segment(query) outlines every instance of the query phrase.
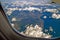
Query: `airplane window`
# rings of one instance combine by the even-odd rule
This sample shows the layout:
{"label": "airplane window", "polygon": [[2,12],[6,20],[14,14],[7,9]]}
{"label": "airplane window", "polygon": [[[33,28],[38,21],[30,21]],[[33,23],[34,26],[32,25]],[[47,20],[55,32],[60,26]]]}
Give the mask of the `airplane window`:
{"label": "airplane window", "polygon": [[59,38],[60,36],[60,31],[59,33],[60,27],[60,5],[56,3],[54,4],[49,4],[53,1],[49,0],[1,0],[2,6],[4,10],[8,20],[11,25],[11,26],[13,29],[14,30],[18,33],[24,36],[30,37],[41,38]]}

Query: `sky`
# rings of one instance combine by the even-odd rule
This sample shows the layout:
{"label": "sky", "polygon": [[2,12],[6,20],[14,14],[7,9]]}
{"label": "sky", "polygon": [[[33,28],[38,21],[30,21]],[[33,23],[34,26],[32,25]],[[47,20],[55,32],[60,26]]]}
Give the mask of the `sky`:
{"label": "sky", "polygon": [[39,2],[43,1],[47,2],[51,2],[51,0],[0,0],[2,2],[8,2],[19,1],[26,1],[31,2],[31,1],[35,2]]}

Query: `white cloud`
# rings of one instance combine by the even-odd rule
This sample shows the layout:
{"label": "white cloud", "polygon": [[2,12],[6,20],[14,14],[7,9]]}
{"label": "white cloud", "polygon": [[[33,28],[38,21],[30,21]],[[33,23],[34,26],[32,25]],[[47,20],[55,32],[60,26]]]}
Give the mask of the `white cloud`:
{"label": "white cloud", "polygon": [[48,17],[46,16],[42,17],[45,19]]}
{"label": "white cloud", "polygon": [[12,22],[11,25],[13,28],[15,26]]}
{"label": "white cloud", "polygon": [[52,14],[52,18],[59,19],[60,19],[60,14]]}
{"label": "white cloud", "polygon": [[12,18],[12,21],[16,21],[17,19],[16,18]]}
{"label": "white cloud", "polygon": [[27,30],[26,28],[25,32],[21,32],[21,34],[23,34],[27,36],[34,37],[45,38],[51,38],[51,35],[49,34],[47,34],[42,31],[43,29],[43,28],[36,24],[35,26],[27,26]]}
{"label": "white cloud", "polygon": [[22,10],[27,10],[31,11],[36,10],[41,11],[43,10],[38,8],[32,7],[27,7]]}
{"label": "white cloud", "polygon": [[42,9],[34,7],[26,7],[22,9],[23,8],[19,8],[15,7],[17,8],[8,8],[8,12],[11,11],[18,10],[22,11],[20,10],[27,10],[31,11],[35,10],[42,11]]}
{"label": "white cloud", "polygon": [[56,13],[58,13],[58,10],[56,9],[45,9],[44,11]]}

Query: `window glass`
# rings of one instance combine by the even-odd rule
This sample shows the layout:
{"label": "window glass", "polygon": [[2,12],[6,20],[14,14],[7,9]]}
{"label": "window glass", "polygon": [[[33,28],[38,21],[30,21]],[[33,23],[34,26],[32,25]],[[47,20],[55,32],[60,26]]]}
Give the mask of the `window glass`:
{"label": "window glass", "polygon": [[60,27],[60,4],[53,2],[51,1],[53,0],[0,0],[2,4],[2,6],[4,10],[8,20],[11,25],[11,26],[13,29],[14,30],[18,33],[24,36],[32,37],[41,38],[56,38],[60,37],[60,31],[59,33]]}

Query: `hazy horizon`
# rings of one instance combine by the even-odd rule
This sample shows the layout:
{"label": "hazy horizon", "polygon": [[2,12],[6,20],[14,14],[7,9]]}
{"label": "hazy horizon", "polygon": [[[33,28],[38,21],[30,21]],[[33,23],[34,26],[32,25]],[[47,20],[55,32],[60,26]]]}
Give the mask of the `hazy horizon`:
{"label": "hazy horizon", "polygon": [[38,3],[43,2],[48,3],[52,1],[50,0],[0,0],[2,2],[11,2],[18,1],[22,1],[33,2],[37,2]]}

